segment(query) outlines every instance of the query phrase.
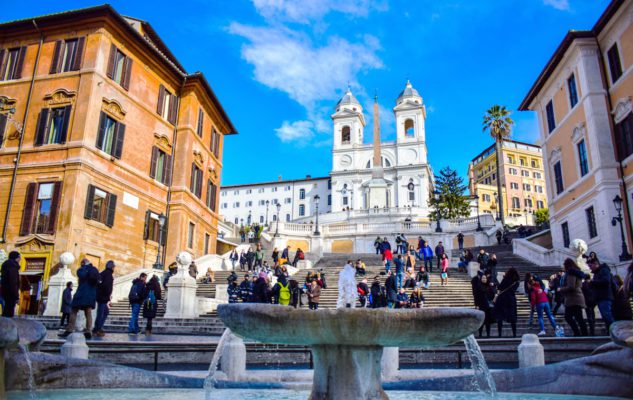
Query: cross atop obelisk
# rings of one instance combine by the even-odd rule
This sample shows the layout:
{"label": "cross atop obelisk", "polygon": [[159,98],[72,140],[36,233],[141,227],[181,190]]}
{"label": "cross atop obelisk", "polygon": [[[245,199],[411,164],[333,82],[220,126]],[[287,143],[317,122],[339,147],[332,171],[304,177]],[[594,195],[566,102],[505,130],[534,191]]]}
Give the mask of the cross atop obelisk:
{"label": "cross atop obelisk", "polygon": [[373,148],[374,152],[373,159],[372,178],[383,178],[384,174],[382,163],[381,151],[380,136],[380,130],[379,109],[377,91],[374,99],[373,118],[374,122],[373,131]]}

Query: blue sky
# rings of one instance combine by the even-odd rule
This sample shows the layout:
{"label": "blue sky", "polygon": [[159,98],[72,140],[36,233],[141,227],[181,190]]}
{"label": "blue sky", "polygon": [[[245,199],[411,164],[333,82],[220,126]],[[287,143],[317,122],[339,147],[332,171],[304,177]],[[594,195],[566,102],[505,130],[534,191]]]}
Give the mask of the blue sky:
{"label": "blue sky", "polygon": [[[429,160],[436,171],[448,165],[465,177],[468,161],[492,142],[481,129],[481,119],[486,109],[496,103],[515,110],[568,29],[590,29],[608,4],[608,0],[345,0],[251,0],[128,1],[110,0],[120,13],[149,21],[189,72],[203,71],[240,133],[225,139],[223,185],[273,180],[280,176],[286,179],[328,175],[331,165],[332,124],[329,115],[349,83],[367,112],[366,142],[372,138],[371,106],[375,90],[380,95],[382,140],[394,140],[395,134],[392,108],[408,77],[421,94],[427,107],[426,131]],[[0,19],[9,20],[101,4],[97,1],[74,0],[62,2],[35,1],[10,3],[4,6]],[[513,117],[517,122],[512,136],[517,140],[533,142],[538,138],[536,117],[532,112],[514,112]]]}

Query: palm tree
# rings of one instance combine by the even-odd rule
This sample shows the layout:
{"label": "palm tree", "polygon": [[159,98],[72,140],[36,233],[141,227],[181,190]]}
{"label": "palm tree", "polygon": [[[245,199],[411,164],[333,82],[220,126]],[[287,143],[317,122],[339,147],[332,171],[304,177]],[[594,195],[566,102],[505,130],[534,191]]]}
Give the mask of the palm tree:
{"label": "palm tree", "polygon": [[491,136],[495,141],[496,151],[496,171],[497,191],[498,195],[497,199],[502,226],[504,223],[504,217],[503,196],[500,171],[501,167],[502,147],[503,141],[509,139],[511,136],[511,129],[514,122],[509,116],[512,113],[504,106],[494,105],[486,111],[483,120],[483,131],[488,130]]}

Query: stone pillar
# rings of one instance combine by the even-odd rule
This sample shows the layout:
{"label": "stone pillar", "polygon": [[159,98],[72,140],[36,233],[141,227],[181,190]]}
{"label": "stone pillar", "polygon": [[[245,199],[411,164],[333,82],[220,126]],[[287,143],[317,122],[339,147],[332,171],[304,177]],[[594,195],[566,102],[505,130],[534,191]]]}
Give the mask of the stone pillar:
{"label": "stone pillar", "polygon": [[76,260],[73,254],[69,252],[65,252],[60,255],[60,261],[62,267],[57,274],[50,278],[49,283],[47,303],[43,315],[46,316],[61,316],[61,309],[63,292],[66,288],[67,282],[73,282],[73,290],[76,291],[77,287],[77,278],[71,273],[69,266]]}
{"label": "stone pillar", "polygon": [[224,303],[228,303],[229,298],[228,295],[228,284],[216,284],[216,288],[215,295],[216,300],[220,301]]}
{"label": "stone pillar", "polygon": [[244,375],[246,368],[246,350],[245,345],[242,339],[234,334],[230,334],[225,340],[221,355],[221,366],[220,370],[225,373],[229,381],[238,381]]}
{"label": "stone pillar", "polygon": [[197,284],[196,280],[189,275],[188,268],[192,261],[191,255],[186,252],[180,252],[176,258],[178,269],[177,274],[171,277],[168,283],[168,291],[165,318],[193,318],[197,317],[197,300],[196,296]]}
{"label": "stone pillar", "polygon": [[397,374],[399,367],[399,347],[384,347],[381,362],[381,367],[382,375],[383,379],[388,379],[395,378]]}
{"label": "stone pillar", "polygon": [[534,334],[524,334],[521,343],[518,347],[519,368],[525,368],[545,365],[544,354],[544,349],[539,340],[538,336]]}
{"label": "stone pillar", "polygon": [[62,356],[70,358],[87,359],[89,354],[89,349],[86,343],[85,338],[83,333],[75,332],[68,336],[65,342],[61,347],[60,352]]}

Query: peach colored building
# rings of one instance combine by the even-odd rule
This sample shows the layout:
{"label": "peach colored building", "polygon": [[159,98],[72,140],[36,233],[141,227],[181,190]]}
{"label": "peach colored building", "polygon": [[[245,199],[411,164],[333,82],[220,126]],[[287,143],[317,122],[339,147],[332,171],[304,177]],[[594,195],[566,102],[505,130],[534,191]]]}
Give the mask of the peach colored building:
{"label": "peach colored building", "polygon": [[[633,1],[613,0],[590,31],[569,31],[537,79],[520,106],[521,111],[531,110],[538,114],[548,190],[551,230],[554,248],[568,248],[571,240],[579,238],[587,242],[590,250],[597,252],[601,260],[612,262],[628,259],[631,246],[631,202],[633,194],[633,108],[631,97],[633,93]],[[614,218],[618,216],[616,196],[622,197],[623,230]]]}
{"label": "peach colored building", "polygon": [[[117,275],[153,266],[159,253],[162,264],[169,264],[182,249],[198,257],[216,250],[219,190],[224,136],[235,133],[235,129],[204,76],[200,73],[188,74],[147,22],[122,16],[109,5],[95,7],[0,24],[0,188],[0,222],[3,227],[0,247],[7,251],[17,248],[23,255],[21,312],[35,313],[46,291],[47,282],[62,252],[70,251],[78,258],[89,258],[100,270],[110,258],[118,264]],[[159,246],[161,213],[167,216],[163,237],[166,246]]]}

